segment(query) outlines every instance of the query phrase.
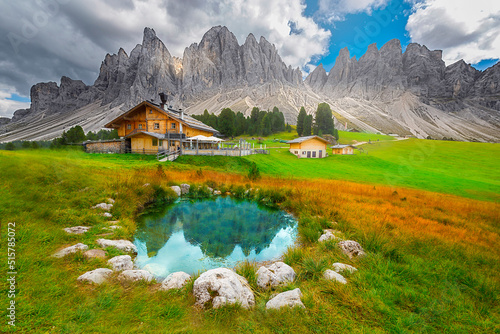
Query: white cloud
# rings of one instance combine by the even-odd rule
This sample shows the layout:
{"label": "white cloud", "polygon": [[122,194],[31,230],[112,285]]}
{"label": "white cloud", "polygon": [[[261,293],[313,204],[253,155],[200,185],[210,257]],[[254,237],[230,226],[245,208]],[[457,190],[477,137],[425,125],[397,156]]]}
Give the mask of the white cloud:
{"label": "white cloud", "polygon": [[484,59],[500,57],[500,2],[488,0],[462,1],[450,0],[425,0],[413,4],[413,12],[409,17],[406,28],[410,35],[412,41],[425,45],[431,49],[442,49],[444,59],[447,65],[461,59],[469,63],[476,63]]}
{"label": "white cloud", "polygon": [[319,9],[317,14],[322,18],[327,20],[331,22],[344,20],[345,14],[352,14],[364,12],[370,14],[373,10],[385,7],[389,1],[387,0],[319,0]]}
{"label": "white cloud", "polygon": [[22,102],[11,100],[13,94],[17,94],[17,92],[11,90],[12,89],[0,84],[0,117],[6,117],[11,118],[14,111],[20,109],[25,109],[30,107],[30,102]]}

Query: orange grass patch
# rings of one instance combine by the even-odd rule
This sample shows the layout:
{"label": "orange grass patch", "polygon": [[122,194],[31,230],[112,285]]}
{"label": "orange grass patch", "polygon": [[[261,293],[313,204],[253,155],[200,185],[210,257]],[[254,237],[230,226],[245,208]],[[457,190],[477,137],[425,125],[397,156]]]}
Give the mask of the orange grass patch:
{"label": "orange grass patch", "polygon": [[[428,240],[437,239],[446,243],[461,243],[488,248],[496,248],[490,246],[500,244],[499,230],[500,212],[500,203],[484,202],[455,196],[410,189],[379,186],[367,185],[335,180],[299,180],[280,178],[265,177],[257,181],[250,181],[245,176],[211,171],[198,172],[177,170],[166,170],[163,177],[155,169],[141,169],[134,174],[125,176],[128,181],[140,179],[141,181],[164,185],[170,182],[200,184],[210,181],[222,187],[238,186],[289,191],[292,195],[287,197],[287,208],[299,216],[303,215],[318,216],[331,221],[342,221],[362,233],[375,232],[384,233],[392,237],[405,238],[409,237],[419,240]],[[496,249],[491,251],[499,253],[500,250]]]}

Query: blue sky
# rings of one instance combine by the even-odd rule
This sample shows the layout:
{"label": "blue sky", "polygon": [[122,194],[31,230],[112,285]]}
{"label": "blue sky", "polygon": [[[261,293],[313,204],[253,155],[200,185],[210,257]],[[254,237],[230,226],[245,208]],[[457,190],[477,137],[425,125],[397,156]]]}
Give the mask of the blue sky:
{"label": "blue sky", "polygon": [[102,0],[54,0],[52,7],[48,8],[43,0],[0,1],[0,116],[11,117],[14,110],[29,107],[30,87],[39,82],[53,81],[59,84],[61,76],[65,75],[91,85],[98,76],[100,64],[107,53],[114,54],[121,46],[128,53],[141,41],[144,27],[152,27],[173,55],[182,57],[184,49],[192,43],[198,42],[212,26],[225,25],[242,45],[250,32],[258,38],[262,36],[275,45],[284,62],[293,67],[299,67],[305,75],[321,62],[328,72],[333,66],[340,49],[347,46],[351,55],[361,58],[370,43],[376,43],[379,48],[388,41],[395,38],[400,39],[404,51],[408,43],[415,42],[434,50],[443,50],[443,58],[447,66],[460,59],[482,70],[498,62],[500,51],[500,1],[484,0],[465,1],[457,0],[230,0],[122,0],[118,1]]}
{"label": "blue sky", "polygon": [[[355,55],[358,60],[365,52],[369,44],[376,43],[379,49],[383,45],[390,40],[395,38],[400,40],[404,52],[408,44],[412,42],[411,38],[406,28],[410,14],[412,14],[412,5],[407,1],[395,0],[387,2],[383,6],[373,9],[368,12],[364,11],[345,15],[337,21],[330,21],[322,19],[319,13],[320,9],[318,4],[318,0],[307,0],[306,3],[305,15],[312,18],[323,28],[331,32],[331,41],[328,50],[328,54],[320,56],[314,57],[310,64],[318,65],[322,63],[327,72],[332,68],[338,55],[340,50],[345,47],[349,49],[351,57]],[[498,62],[499,58],[488,58],[471,65],[479,70],[483,70],[493,65]]]}

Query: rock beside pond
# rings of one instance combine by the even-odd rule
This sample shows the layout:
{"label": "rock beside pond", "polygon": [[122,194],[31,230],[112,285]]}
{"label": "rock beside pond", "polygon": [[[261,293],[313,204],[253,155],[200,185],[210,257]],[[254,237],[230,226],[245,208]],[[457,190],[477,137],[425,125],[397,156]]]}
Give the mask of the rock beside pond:
{"label": "rock beside pond", "polygon": [[84,252],[83,254],[87,259],[98,258],[106,258],[106,253],[104,250],[98,249],[92,249]]}
{"label": "rock beside pond", "polygon": [[346,271],[352,273],[358,270],[354,267],[353,266],[341,263],[334,263],[332,266],[334,271],[338,273],[340,273]]}
{"label": "rock beside pond", "polygon": [[117,240],[101,239],[97,239],[96,242],[99,245],[104,248],[107,247],[114,247],[120,250],[122,250],[126,252],[137,252],[137,248],[136,247],[133,243],[128,240]]}
{"label": "rock beside pond", "polygon": [[92,207],[92,209],[101,209],[107,211],[111,210],[111,209],[113,206],[113,204],[101,203],[98,204]]}
{"label": "rock beside pond", "polygon": [[161,285],[160,290],[181,289],[191,278],[192,277],[188,274],[184,272],[176,272],[169,275],[168,275]]}
{"label": "rock beside pond", "polygon": [[264,266],[260,267],[256,274],[257,276],[257,285],[260,287],[265,289],[270,287],[274,287],[286,282],[292,282],[295,278],[296,275],[293,268],[282,262],[276,262],[266,267]]}
{"label": "rock beside pond", "polygon": [[166,267],[160,264],[156,263],[149,263],[143,267],[143,270],[146,270],[151,273],[155,276],[160,277],[165,277],[165,276],[167,273],[168,272]]}
{"label": "rock beside pond", "polygon": [[70,227],[62,229],[64,230],[64,231],[70,234],[81,234],[85,233],[89,231],[91,227],[87,226],[73,226],[75,227]]}
{"label": "rock beside pond", "polygon": [[74,245],[60,250],[51,256],[58,258],[61,258],[67,255],[81,251],[84,251],[88,249],[88,246],[82,243],[79,243]]}
{"label": "rock beside pond", "polygon": [[105,212],[101,215],[107,218],[112,218],[113,217],[111,213],[107,212]]}
{"label": "rock beside pond", "polygon": [[181,188],[178,186],[171,186],[170,188],[176,193],[179,198],[181,195]]}
{"label": "rock beside pond", "polygon": [[325,279],[339,282],[343,284],[346,284],[347,282],[345,278],[340,274],[332,270],[328,269],[324,272],[324,277]]}
{"label": "rock beside pond", "polygon": [[205,307],[207,303],[211,302],[214,309],[225,305],[238,303],[245,308],[249,308],[255,305],[255,299],[252,291],[246,279],[245,278],[226,268],[219,268],[210,270],[201,274],[199,278],[194,282],[193,293],[196,299],[196,305],[200,307]]}
{"label": "rock beside pond", "polygon": [[319,242],[323,242],[329,240],[337,240],[341,239],[336,235],[342,232],[334,230],[329,229],[325,229],[323,233],[318,240]]}
{"label": "rock beside pond", "polygon": [[289,308],[298,307],[305,308],[305,307],[301,300],[302,294],[299,288],[284,292],[277,295],[266,303],[266,309],[278,309],[282,307],[291,307]]}
{"label": "rock beside pond", "polygon": [[118,271],[129,270],[133,269],[134,266],[130,255],[119,255],[121,256],[116,256],[108,260],[108,264],[112,266],[113,270],[114,271]]}
{"label": "rock beside pond", "polygon": [[100,284],[106,281],[109,275],[113,272],[111,269],[105,268],[99,268],[85,273],[78,277],[77,280],[81,282],[85,282],[97,284]]}
{"label": "rock beside pond", "polygon": [[213,193],[215,195],[221,195],[221,191],[218,190],[214,190]]}
{"label": "rock beside pond", "polygon": [[188,184],[181,184],[180,187],[182,196],[183,195],[189,194],[190,189],[190,185]]}
{"label": "rock beside pond", "polygon": [[154,278],[152,274],[145,270],[124,270],[117,278],[123,281],[129,281],[131,282],[143,280],[149,282],[153,280]]}
{"label": "rock beside pond", "polygon": [[343,253],[349,256],[349,258],[360,257],[362,257],[366,255],[366,254],[361,246],[358,242],[351,240],[346,240],[338,243],[338,245]]}

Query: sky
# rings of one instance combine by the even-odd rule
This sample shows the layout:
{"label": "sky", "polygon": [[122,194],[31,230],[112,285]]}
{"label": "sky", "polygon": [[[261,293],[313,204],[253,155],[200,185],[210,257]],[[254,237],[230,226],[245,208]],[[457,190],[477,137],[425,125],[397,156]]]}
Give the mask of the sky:
{"label": "sky", "polygon": [[333,66],[340,49],[347,47],[351,56],[362,57],[369,44],[376,43],[378,48],[395,37],[400,40],[404,51],[408,43],[418,43],[432,49],[443,49],[443,58],[447,66],[461,59],[481,70],[495,64],[500,57],[500,1],[489,0],[230,0],[25,0],[21,1],[1,1],[0,6],[0,117],[11,117],[15,110],[30,107],[30,87],[39,82],[56,81],[59,85],[61,76],[79,79],[89,85],[97,78],[100,65],[106,53],[115,54],[121,46],[128,53],[141,42],[144,27],[152,27],[173,55],[181,57],[185,48],[201,39],[212,26],[223,25],[235,34],[241,45],[251,32],[258,38],[262,36],[275,45],[285,63],[300,68],[305,76],[321,63],[328,72]]}

